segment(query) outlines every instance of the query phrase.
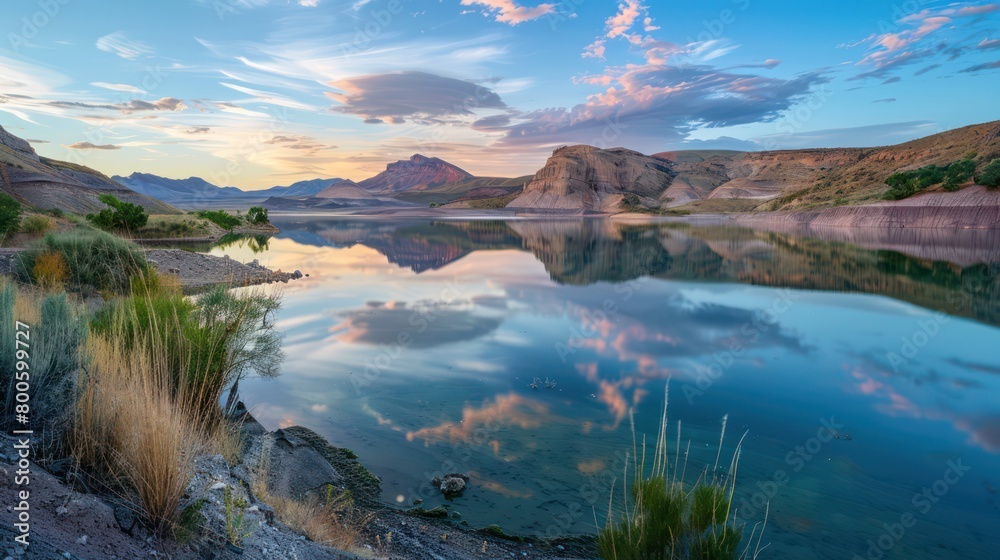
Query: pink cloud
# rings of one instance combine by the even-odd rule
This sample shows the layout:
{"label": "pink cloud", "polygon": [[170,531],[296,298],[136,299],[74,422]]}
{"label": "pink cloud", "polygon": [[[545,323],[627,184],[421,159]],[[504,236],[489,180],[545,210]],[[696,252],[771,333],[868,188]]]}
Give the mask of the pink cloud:
{"label": "pink cloud", "polygon": [[617,14],[611,17],[606,20],[607,34],[607,38],[616,38],[625,34],[631,29],[635,22],[646,10],[638,0],[627,0],[618,6],[619,10]]}
{"label": "pink cloud", "polygon": [[478,5],[482,6],[489,12],[495,14],[496,21],[507,23],[513,26],[525,22],[540,18],[548,14],[554,13],[556,7],[552,4],[541,4],[535,7],[527,7],[518,5],[514,0],[462,0],[461,4],[464,6],[473,6]]}

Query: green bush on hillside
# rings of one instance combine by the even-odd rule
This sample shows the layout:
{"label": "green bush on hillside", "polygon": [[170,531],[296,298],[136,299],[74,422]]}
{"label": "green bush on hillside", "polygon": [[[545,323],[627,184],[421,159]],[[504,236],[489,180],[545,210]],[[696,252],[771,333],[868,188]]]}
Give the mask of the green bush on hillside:
{"label": "green bush on hillside", "polygon": [[5,193],[0,192],[0,239],[9,234],[15,233],[18,229],[20,224],[22,210],[20,204],[11,196]]}
{"label": "green bush on hillside", "polygon": [[122,201],[110,194],[101,194],[98,199],[109,207],[96,214],[88,214],[86,219],[104,231],[136,231],[145,226],[149,218],[142,206]]}
{"label": "green bush on hillside", "polygon": [[961,185],[971,180],[976,167],[975,160],[967,159],[942,166],[930,165],[914,170],[905,171],[894,173],[885,182],[890,188],[883,197],[888,200],[900,200],[908,197],[920,191],[941,183],[945,190],[952,191],[958,190]]}
{"label": "green bush on hillside", "polygon": [[1000,188],[1000,157],[991,161],[980,173],[976,178],[976,182],[981,185],[985,186],[990,189]]}
{"label": "green bush on hillside", "polygon": [[224,210],[209,211],[200,211],[197,215],[214,223],[220,227],[227,230],[231,230],[241,225],[243,221],[238,217],[230,214]]}
{"label": "green bush on hillside", "polygon": [[141,250],[134,244],[108,233],[86,227],[79,227],[67,233],[51,233],[33,243],[19,255],[18,272],[22,280],[30,282],[37,279],[33,277],[36,262],[44,253],[60,253],[69,269],[68,283],[78,291],[85,287],[122,293],[128,292],[132,278],[148,270],[148,265]]}

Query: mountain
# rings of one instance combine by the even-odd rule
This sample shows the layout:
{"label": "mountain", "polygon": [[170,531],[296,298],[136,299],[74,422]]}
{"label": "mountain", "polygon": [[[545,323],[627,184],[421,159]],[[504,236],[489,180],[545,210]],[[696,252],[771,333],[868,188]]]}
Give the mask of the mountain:
{"label": "mountain", "polygon": [[402,160],[388,164],[385,171],[371,178],[361,181],[358,185],[370,192],[387,194],[415,190],[426,190],[473,178],[471,174],[445,161],[435,157],[429,158],[419,154],[415,154],[408,160]]}
{"label": "mountain", "polygon": [[187,179],[172,179],[145,173],[134,173],[127,177],[116,176],[114,179],[140,193],[174,203],[189,206],[222,202],[249,203],[261,201],[274,196],[287,197],[313,196],[340,179],[315,179],[298,182],[288,186],[278,186],[256,191],[246,191],[232,186],[220,187],[195,176]]}
{"label": "mountain", "polygon": [[68,212],[88,213],[98,211],[106,206],[97,199],[102,194],[111,194],[122,200],[141,205],[150,213],[163,214],[174,214],[180,212],[170,205],[128,188],[101,173],[81,165],[39,157],[28,142],[13,135],[0,126],[0,189],[9,193],[24,204],[37,209],[58,209]]}
{"label": "mountain", "polygon": [[374,196],[362,188],[356,182],[349,180],[345,180],[338,183],[333,184],[315,195],[316,198],[329,199],[346,199],[375,200]]}
{"label": "mountain", "polygon": [[544,166],[524,188],[523,193],[506,206],[512,209],[539,209],[580,212],[594,211],[599,212],[617,211],[625,195],[635,195],[648,205],[658,205],[661,196],[672,182],[674,174],[668,161],[621,148],[603,149],[582,145],[563,147],[555,150]]}
{"label": "mountain", "polygon": [[140,193],[166,201],[175,202],[208,201],[214,200],[228,196],[243,194],[243,190],[233,187],[219,187],[198,177],[192,177],[185,179],[170,179],[151,174],[136,172],[127,177],[116,176],[112,177],[117,181]]}

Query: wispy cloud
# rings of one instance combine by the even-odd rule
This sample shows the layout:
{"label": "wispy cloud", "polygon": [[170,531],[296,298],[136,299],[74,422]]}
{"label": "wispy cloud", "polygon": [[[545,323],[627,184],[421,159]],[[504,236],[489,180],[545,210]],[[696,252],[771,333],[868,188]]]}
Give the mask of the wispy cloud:
{"label": "wispy cloud", "polygon": [[102,82],[91,82],[90,85],[104,89],[115,91],[139,94],[144,94],[148,92],[135,86],[124,84],[118,84]]}
{"label": "wispy cloud", "polygon": [[111,53],[128,60],[135,60],[142,56],[152,54],[152,48],[141,42],[130,39],[122,32],[116,32],[104,36],[98,39],[96,43],[97,48],[101,51]]}

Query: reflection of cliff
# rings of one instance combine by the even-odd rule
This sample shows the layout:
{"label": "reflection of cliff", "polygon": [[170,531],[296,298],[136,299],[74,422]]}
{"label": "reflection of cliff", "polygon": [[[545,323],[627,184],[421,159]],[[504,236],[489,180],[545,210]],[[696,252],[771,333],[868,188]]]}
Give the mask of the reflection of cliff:
{"label": "reflection of cliff", "polygon": [[556,282],[568,284],[589,284],[601,281],[624,281],[668,271],[671,261],[669,253],[660,245],[656,229],[647,227],[620,227],[607,220],[538,220],[511,222],[509,227],[522,237],[524,248],[532,252]]}
{"label": "reflection of cliff", "polygon": [[[910,257],[898,252],[860,247],[839,241],[831,242],[812,237],[732,227],[682,227],[662,225],[625,225],[606,220],[418,221],[392,223],[381,220],[336,219],[278,224],[286,236],[302,243],[347,246],[359,243],[377,250],[391,262],[418,272],[441,268],[474,251],[516,249],[532,252],[555,282],[570,284],[628,281],[645,275],[666,279],[746,283],[755,285],[884,295],[925,307],[1000,325],[1000,268],[983,265],[964,266]],[[983,239],[980,231],[971,233],[970,243],[963,245],[962,233],[949,234],[947,241],[960,263],[993,260],[997,239]],[[890,246],[919,244],[919,234],[908,234],[907,238],[886,239]],[[878,247],[878,239],[865,237],[865,246]]]}

